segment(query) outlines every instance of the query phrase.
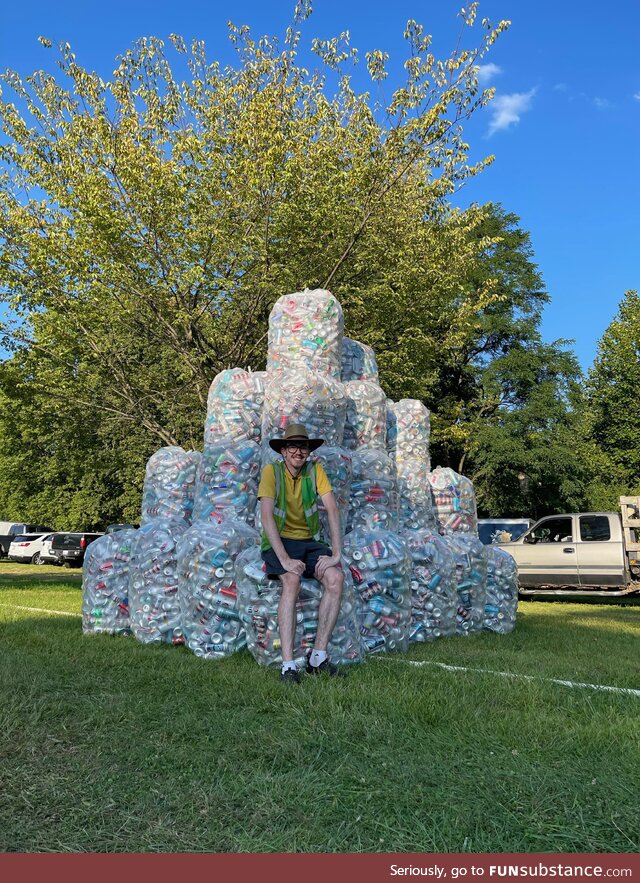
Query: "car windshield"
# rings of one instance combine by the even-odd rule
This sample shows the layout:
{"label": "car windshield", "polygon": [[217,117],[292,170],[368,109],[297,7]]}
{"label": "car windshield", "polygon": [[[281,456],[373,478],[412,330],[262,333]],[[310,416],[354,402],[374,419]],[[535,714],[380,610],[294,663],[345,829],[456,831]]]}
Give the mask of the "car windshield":
{"label": "car windshield", "polygon": [[506,520],[502,521],[495,519],[487,523],[478,522],[478,532],[479,538],[483,544],[487,545],[497,542],[510,542],[519,538],[528,529],[529,523],[525,521],[513,523]]}

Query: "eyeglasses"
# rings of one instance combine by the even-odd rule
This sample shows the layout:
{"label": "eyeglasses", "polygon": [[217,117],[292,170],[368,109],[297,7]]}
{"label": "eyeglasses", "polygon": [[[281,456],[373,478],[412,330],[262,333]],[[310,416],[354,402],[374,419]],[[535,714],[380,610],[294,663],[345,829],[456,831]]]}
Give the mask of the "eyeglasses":
{"label": "eyeglasses", "polygon": [[309,453],[310,448],[308,443],[286,442],[285,446],[287,450],[293,452],[297,450],[301,453]]}

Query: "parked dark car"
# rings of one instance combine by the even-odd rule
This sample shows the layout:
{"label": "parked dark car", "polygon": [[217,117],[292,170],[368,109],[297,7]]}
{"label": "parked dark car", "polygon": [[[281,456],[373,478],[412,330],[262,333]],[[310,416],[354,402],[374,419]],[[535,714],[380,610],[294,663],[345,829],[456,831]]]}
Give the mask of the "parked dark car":
{"label": "parked dark car", "polygon": [[86,548],[103,534],[99,533],[69,532],[62,532],[54,535],[51,545],[51,549],[56,555],[60,563],[72,567],[79,567],[83,564]]}
{"label": "parked dark car", "polygon": [[115,523],[107,526],[106,531],[107,534],[118,532],[122,530],[136,530],[139,528],[135,525],[126,523]]}

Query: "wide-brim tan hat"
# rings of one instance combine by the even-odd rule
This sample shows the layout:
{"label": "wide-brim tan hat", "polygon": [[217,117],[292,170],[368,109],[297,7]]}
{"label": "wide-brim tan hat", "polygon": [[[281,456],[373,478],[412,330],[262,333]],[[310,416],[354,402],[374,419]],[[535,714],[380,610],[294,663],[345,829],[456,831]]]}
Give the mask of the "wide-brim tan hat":
{"label": "wide-brim tan hat", "polygon": [[269,443],[270,447],[277,452],[280,453],[284,445],[290,441],[306,441],[309,445],[310,450],[314,451],[324,443],[324,439],[315,439],[309,438],[306,428],[303,424],[293,423],[286,427],[283,438],[270,439]]}

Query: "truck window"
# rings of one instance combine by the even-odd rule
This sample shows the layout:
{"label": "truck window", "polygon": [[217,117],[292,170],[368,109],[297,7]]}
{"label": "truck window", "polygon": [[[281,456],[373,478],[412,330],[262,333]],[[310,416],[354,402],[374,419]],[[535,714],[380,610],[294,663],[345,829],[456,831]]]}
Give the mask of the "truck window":
{"label": "truck window", "polygon": [[611,536],[609,520],[607,516],[588,515],[580,517],[580,536],[582,541],[589,542],[599,542],[611,540]]}
{"label": "truck window", "polygon": [[572,542],[572,519],[568,516],[548,519],[540,523],[531,534],[534,542],[539,543],[562,542]]}

